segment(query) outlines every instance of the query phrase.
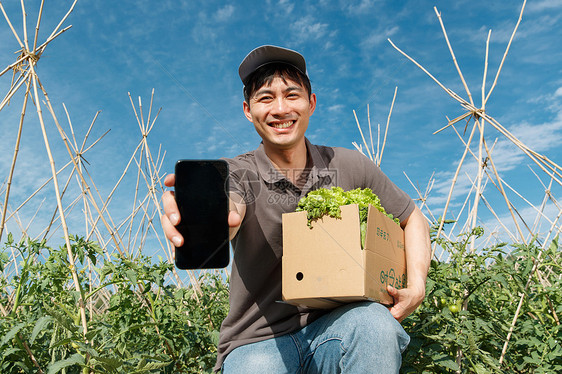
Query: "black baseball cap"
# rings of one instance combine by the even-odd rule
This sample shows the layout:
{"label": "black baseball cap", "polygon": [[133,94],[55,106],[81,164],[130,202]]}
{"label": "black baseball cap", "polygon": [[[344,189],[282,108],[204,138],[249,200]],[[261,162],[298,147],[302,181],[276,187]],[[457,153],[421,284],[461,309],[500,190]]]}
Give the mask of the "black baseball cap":
{"label": "black baseball cap", "polygon": [[299,53],[293,50],[271,45],[263,45],[252,50],[243,60],[238,69],[240,78],[245,85],[249,76],[259,68],[270,63],[284,63],[293,66],[303,74],[307,76],[306,67],[306,63],[304,57]]}

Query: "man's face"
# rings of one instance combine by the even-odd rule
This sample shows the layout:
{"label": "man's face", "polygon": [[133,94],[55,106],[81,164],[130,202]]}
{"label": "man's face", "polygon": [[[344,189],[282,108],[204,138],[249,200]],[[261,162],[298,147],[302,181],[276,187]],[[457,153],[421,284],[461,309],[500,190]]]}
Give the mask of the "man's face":
{"label": "man's face", "polygon": [[308,126],[309,118],[314,112],[316,104],[316,96],[311,93],[310,100],[306,90],[302,85],[291,80],[284,80],[280,77],[275,77],[270,85],[265,85],[255,91],[253,96],[249,98],[249,104],[244,101],[244,112],[249,121],[253,123],[265,146],[271,149],[284,150],[290,149],[304,142],[304,135]]}

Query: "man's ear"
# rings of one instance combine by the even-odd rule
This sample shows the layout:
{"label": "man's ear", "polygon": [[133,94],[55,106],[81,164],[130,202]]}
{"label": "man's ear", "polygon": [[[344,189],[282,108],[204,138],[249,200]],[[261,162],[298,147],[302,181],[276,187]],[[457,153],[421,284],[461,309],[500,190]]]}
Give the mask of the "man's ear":
{"label": "man's ear", "polygon": [[313,92],[310,96],[309,105],[309,115],[311,115],[314,113],[316,106],[317,98],[316,100],[316,96]]}
{"label": "man's ear", "polygon": [[253,123],[252,116],[250,112],[250,108],[249,104],[245,101],[243,103],[243,110],[246,117],[249,121]]}

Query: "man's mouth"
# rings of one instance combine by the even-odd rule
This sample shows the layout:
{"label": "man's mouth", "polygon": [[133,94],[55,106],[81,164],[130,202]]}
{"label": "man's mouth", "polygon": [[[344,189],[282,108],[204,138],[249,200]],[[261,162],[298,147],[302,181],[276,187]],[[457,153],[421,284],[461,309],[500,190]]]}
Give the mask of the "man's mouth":
{"label": "man's mouth", "polygon": [[287,122],[277,123],[269,123],[269,127],[270,126],[277,129],[283,129],[291,127],[294,123],[294,121],[285,121]]}

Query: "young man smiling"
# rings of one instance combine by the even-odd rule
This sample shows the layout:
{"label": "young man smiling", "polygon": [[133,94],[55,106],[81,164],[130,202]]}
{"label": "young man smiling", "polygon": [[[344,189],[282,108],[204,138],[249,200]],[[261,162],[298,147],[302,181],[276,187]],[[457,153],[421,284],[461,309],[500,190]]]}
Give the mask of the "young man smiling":
{"label": "young man smiling", "polygon": [[[316,109],[316,96],[311,90],[304,58],[295,51],[273,46],[262,46],[249,53],[239,67],[239,74],[244,86],[243,112],[263,140],[256,150],[228,160],[231,171],[231,211],[229,218],[234,255],[230,284],[230,311],[221,328],[216,369],[229,373],[397,373],[401,363],[401,354],[408,344],[409,338],[399,323],[419,306],[425,295],[425,282],[430,259],[428,226],[422,214],[409,197],[392,183],[377,166],[358,152],[346,149],[313,145],[305,137],[310,117]],[[332,310],[318,310],[293,306],[281,302],[282,213],[294,211],[299,200],[311,190],[338,185],[345,190],[370,187],[380,198],[385,209],[399,219],[405,232],[405,241],[408,283],[405,289],[387,289],[394,299],[394,305],[388,308],[378,303],[368,302],[351,303]],[[171,191],[163,194],[165,215],[161,219],[167,237],[176,245],[182,245],[183,239],[175,228],[181,218]],[[174,175],[169,175],[165,181],[166,186],[174,186]]]}

